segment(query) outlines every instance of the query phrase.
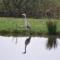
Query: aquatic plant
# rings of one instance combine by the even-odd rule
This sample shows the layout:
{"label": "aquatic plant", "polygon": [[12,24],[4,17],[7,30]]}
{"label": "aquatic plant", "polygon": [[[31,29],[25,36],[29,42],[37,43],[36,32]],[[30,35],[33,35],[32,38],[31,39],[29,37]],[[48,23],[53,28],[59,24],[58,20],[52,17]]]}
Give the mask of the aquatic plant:
{"label": "aquatic plant", "polygon": [[47,48],[51,49],[52,48],[56,48],[57,47],[57,43],[56,36],[49,36],[48,39],[47,44]]}
{"label": "aquatic plant", "polygon": [[47,23],[48,34],[51,35],[55,35],[57,31],[57,23],[51,20],[50,19]]}

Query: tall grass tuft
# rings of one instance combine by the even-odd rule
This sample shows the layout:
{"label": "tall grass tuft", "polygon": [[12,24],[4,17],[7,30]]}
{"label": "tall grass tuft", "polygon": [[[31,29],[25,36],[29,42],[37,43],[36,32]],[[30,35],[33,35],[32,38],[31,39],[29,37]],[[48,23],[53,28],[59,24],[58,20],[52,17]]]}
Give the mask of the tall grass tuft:
{"label": "tall grass tuft", "polygon": [[56,48],[57,46],[57,41],[56,36],[50,35],[52,36],[48,36],[47,47],[49,49]]}
{"label": "tall grass tuft", "polygon": [[50,35],[55,35],[57,31],[57,25],[56,21],[53,21],[51,20],[47,22],[47,27],[49,36]]}

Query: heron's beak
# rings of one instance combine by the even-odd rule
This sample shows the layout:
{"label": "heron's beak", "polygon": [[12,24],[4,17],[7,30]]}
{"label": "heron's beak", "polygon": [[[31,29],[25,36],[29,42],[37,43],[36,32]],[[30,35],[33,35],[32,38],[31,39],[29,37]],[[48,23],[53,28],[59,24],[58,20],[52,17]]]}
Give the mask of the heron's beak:
{"label": "heron's beak", "polygon": [[26,16],[26,14],[24,13],[21,15]]}
{"label": "heron's beak", "polygon": [[23,16],[25,15],[23,14],[22,14]]}

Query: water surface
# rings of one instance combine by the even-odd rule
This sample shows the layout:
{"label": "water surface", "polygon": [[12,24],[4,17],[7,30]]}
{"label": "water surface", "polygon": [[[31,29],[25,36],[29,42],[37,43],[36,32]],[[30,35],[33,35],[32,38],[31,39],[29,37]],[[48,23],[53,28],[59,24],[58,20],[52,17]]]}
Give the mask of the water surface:
{"label": "water surface", "polygon": [[47,49],[46,45],[47,45],[48,38],[42,37],[32,37],[31,40],[30,44],[27,46],[27,52],[28,53],[24,54],[23,55],[25,44],[24,45],[26,38],[29,38],[27,37],[17,37],[17,44],[16,41],[16,37],[11,37],[13,36],[9,37],[6,37],[0,36],[0,60],[60,60],[60,39],[57,38],[56,41],[57,39],[57,45],[59,45],[55,48],[50,49],[52,50]]}

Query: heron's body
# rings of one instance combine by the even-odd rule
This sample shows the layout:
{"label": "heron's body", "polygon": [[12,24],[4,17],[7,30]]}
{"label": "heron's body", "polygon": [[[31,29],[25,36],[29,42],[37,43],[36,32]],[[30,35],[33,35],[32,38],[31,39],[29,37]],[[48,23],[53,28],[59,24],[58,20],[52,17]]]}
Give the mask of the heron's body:
{"label": "heron's body", "polygon": [[30,37],[26,39],[25,44],[26,45],[28,45],[30,42],[31,37]]}
{"label": "heron's body", "polygon": [[30,43],[31,37],[30,35],[30,37],[26,39],[25,44],[25,50],[24,54],[26,54],[26,48],[29,43]]}
{"label": "heron's body", "polygon": [[26,30],[30,30],[31,28],[30,24],[29,23],[25,13],[22,14],[24,17],[25,26]]}
{"label": "heron's body", "polygon": [[[25,26],[26,30],[31,30],[31,27],[26,17],[26,14],[25,13],[21,15],[25,16],[24,17]],[[26,54],[26,48],[29,43],[30,43],[31,37],[30,35],[29,38],[26,39],[25,44],[25,50],[24,54]]]}

